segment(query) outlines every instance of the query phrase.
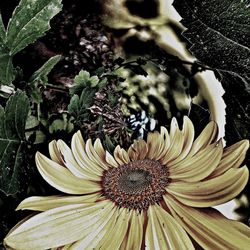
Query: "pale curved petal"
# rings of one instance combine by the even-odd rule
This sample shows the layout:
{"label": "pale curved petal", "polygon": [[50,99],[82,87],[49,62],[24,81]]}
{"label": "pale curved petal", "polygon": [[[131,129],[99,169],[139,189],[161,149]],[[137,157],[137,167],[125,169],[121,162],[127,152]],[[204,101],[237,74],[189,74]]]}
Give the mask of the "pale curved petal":
{"label": "pale curved petal", "polygon": [[244,188],[248,181],[249,173],[247,167],[241,167],[243,168],[235,169],[233,168],[221,175],[212,179],[194,183],[178,182],[169,184],[166,189],[168,193],[172,194],[174,197],[184,204],[195,207],[208,207],[218,205],[226,202],[232,199],[238,195]]}
{"label": "pale curved petal", "polygon": [[49,145],[49,152],[51,159],[61,165],[64,165],[62,160],[61,157],[60,153],[57,147],[57,143],[56,140],[54,140],[50,142]]}
{"label": "pale curved petal", "polygon": [[17,210],[27,210],[42,211],[46,211],[54,208],[72,204],[81,204],[90,202],[94,202],[100,199],[100,194],[96,193],[95,194],[91,194],[79,196],[66,196],[56,195],[44,197],[39,196],[35,196],[27,198],[20,203],[16,209]]}
{"label": "pale curved petal", "polygon": [[79,130],[78,132],[74,134],[72,138],[71,145],[72,151],[77,162],[82,169],[83,172],[84,170],[85,175],[88,175],[89,179],[98,180],[103,173],[103,169],[101,167],[90,160],[85,150],[85,143]]}
{"label": "pale curved petal", "polygon": [[148,133],[147,138],[147,148],[148,146],[147,158],[152,159],[157,159],[157,156],[161,153],[164,143],[163,139],[160,135],[159,132],[155,131],[156,132],[152,132]]}
{"label": "pale curved petal", "polygon": [[97,223],[101,223],[109,214],[112,214],[113,203],[108,201],[104,201],[92,204],[74,204],[52,209],[38,214],[26,221],[10,233],[5,239],[5,243],[6,245],[15,249],[25,250],[46,249],[66,245],[74,242],[86,236],[86,232],[89,228],[94,227]]}
{"label": "pale curved petal", "polygon": [[71,194],[84,194],[93,193],[101,190],[101,186],[97,183],[80,178],[79,178],[75,176],[66,168],[51,160],[45,156],[38,152],[37,152],[35,157],[36,163],[38,170],[42,176],[50,185],[63,192]]}
{"label": "pale curved petal", "polygon": [[52,250],[70,250],[72,246],[72,244],[68,244],[66,245],[53,248],[49,249]]}
{"label": "pale curved petal", "polygon": [[106,150],[106,154],[105,159],[108,164],[113,167],[118,167],[119,165],[112,155],[107,151]]}
{"label": "pale curved petal", "polygon": [[94,143],[94,148],[100,159],[103,163],[104,164],[103,168],[106,170],[110,167],[106,166],[106,162],[105,157],[106,157],[106,153],[101,142],[99,138],[97,138]]}
{"label": "pale curved petal", "polygon": [[244,250],[248,250],[250,245],[250,228],[242,223],[225,218],[224,216],[214,209],[210,208],[206,209],[202,209],[194,208],[180,204],[180,203],[169,197],[164,199],[169,207],[173,216],[179,223],[192,237],[195,241],[205,249],[223,249]]}
{"label": "pale curved petal", "polygon": [[123,242],[120,248],[122,250],[141,249],[143,237],[143,233],[144,231],[143,227],[144,217],[143,213],[141,214],[136,211],[132,210],[131,213],[130,226],[128,229],[127,233],[124,238]]}
{"label": "pale curved petal", "polygon": [[184,180],[188,182],[194,182],[199,181],[206,178],[208,176],[215,170],[219,163],[221,159],[223,151],[223,149],[222,140],[218,143],[210,145],[206,148],[205,149],[200,151],[195,155],[189,159],[185,159],[181,162],[180,162],[173,166],[172,167],[170,162],[167,168],[169,168],[170,178],[176,181],[180,180]]}
{"label": "pale curved petal", "polygon": [[167,152],[166,153],[160,160],[160,162],[164,165],[165,165],[174,160],[181,154],[183,146],[184,140],[184,138],[181,131],[180,132],[179,128],[177,129],[176,129],[174,134],[170,142],[170,145]]}
{"label": "pale curved petal", "polygon": [[217,124],[213,121],[210,121],[208,124],[197,138],[194,142],[189,153],[187,157],[190,157],[194,155],[201,150],[207,147],[208,145],[217,141],[218,133],[218,128]]}
{"label": "pale curved petal", "polygon": [[91,139],[88,139],[86,143],[85,150],[89,159],[104,170],[106,170],[110,167],[108,167],[106,161],[104,160],[103,162],[102,158],[100,158],[98,154],[95,150],[92,144],[92,143]]}
{"label": "pale curved petal", "polygon": [[185,158],[188,154],[193,144],[194,136],[194,128],[193,124],[190,119],[186,116],[184,116],[183,120],[183,127],[182,134],[184,139],[183,143],[183,147],[181,152],[180,154],[175,160],[171,161],[171,165],[173,165],[179,162]]}
{"label": "pale curved petal", "polygon": [[119,214],[116,207],[115,207],[99,221],[94,225],[90,227],[85,230],[85,237],[84,237],[73,244],[71,245],[69,249],[72,250],[93,249],[98,249],[96,248],[99,243],[107,238],[114,227],[116,222],[119,215]]}
{"label": "pale curved petal", "polygon": [[243,140],[239,142],[234,144],[231,146],[225,149],[224,150],[221,161],[217,167],[209,177],[210,178],[218,176],[224,173],[229,169],[232,168],[239,168],[245,158],[247,150],[248,150],[249,146],[249,141],[247,140]]}
{"label": "pale curved petal", "polygon": [[128,154],[130,159],[135,161],[136,160],[141,160],[145,159],[148,152],[148,148],[147,144],[144,140],[140,139],[141,140],[137,140],[129,147],[128,152]]}
{"label": "pale curved petal", "polygon": [[191,241],[187,234],[171,215],[170,216],[167,212],[157,205],[153,206],[150,206],[148,210],[148,224],[146,230],[146,234],[145,239],[146,249],[152,250],[156,249],[161,250],[170,250],[175,249],[190,250],[194,249]]}
{"label": "pale curved petal", "polygon": [[115,159],[120,165],[127,164],[131,161],[130,160],[128,153],[122,148],[119,145],[115,148],[114,153],[114,157]]}
{"label": "pale curved petal", "polygon": [[57,141],[57,145],[58,151],[59,151],[61,156],[61,160],[66,167],[76,176],[80,178],[85,178],[85,179],[89,178],[89,175],[80,167],[75,159],[73,154],[71,150],[64,141],[60,140]]}
{"label": "pale curved petal", "polygon": [[127,209],[123,208],[117,208],[116,212],[117,216],[117,217],[113,219],[115,220],[115,224],[111,227],[107,227],[106,229],[106,233],[101,239],[98,243],[95,248],[98,249],[102,250],[113,249],[119,249],[125,237],[127,232],[131,214]]}
{"label": "pale curved petal", "polygon": [[170,128],[170,141],[172,142],[175,135],[176,131],[180,131],[177,120],[174,116],[171,121]]}
{"label": "pale curved petal", "polygon": [[162,157],[163,159],[164,157],[168,151],[170,146],[170,137],[168,131],[165,127],[161,126],[160,131],[160,136],[158,140],[159,140],[159,150],[157,153],[156,151],[153,159],[161,161]]}

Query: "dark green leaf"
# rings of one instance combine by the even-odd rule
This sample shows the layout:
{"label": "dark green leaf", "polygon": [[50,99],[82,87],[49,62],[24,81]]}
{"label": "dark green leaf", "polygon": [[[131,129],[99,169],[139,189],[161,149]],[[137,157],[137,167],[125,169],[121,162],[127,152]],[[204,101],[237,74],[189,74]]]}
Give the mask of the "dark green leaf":
{"label": "dark green leaf", "polygon": [[182,17],[183,18],[182,23],[188,29],[183,32],[183,36],[191,43],[190,51],[202,62],[215,69],[219,70],[219,72],[227,72],[241,78],[247,83],[250,76],[250,30],[249,26],[250,22],[250,13],[249,0],[201,0],[174,0],[174,6]]}
{"label": "dark green leaf", "polygon": [[14,77],[14,70],[12,62],[12,58],[9,54],[4,51],[0,49],[0,84],[4,84],[8,85],[13,81]]}
{"label": "dark green leaf", "polygon": [[250,112],[250,44],[250,0],[205,0],[201,1],[197,0],[174,0],[174,6],[182,17],[182,23],[188,29],[183,32],[183,36],[187,38],[191,45],[190,50],[201,62],[206,64],[216,70],[217,75],[222,83],[225,90],[224,99],[227,106],[226,125],[226,141],[230,144],[234,143],[239,140],[245,138],[250,138],[249,128],[250,126],[250,120],[249,116]]}
{"label": "dark green leaf", "polygon": [[25,138],[25,126],[30,107],[28,99],[24,92],[18,91],[12,96],[11,96],[6,105],[5,109],[0,105],[0,190],[8,195],[17,193],[20,189],[21,185],[21,177],[25,168],[25,151],[26,147]]}
{"label": "dark green leaf", "polygon": [[61,56],[59,55],[52,57],[40,68],[35,72],[34,72],[29,80],[29,82],[37,81],[41,81],[45,83],[48,83],[48,75],[57,63],[61,60]]}
{"label": "dark green leaf", "polygon": [[6,32],[2,19],[1,12],[0,15],[0,46],[5,43],[5,38]]}
{"label": "dark green leaf", "polygon": [[[91,87],[93,88],[97,86],[98,84],[98,88],[100,88],[104,86],[105,83],[106,85],[106,79],[104,82],[104,80],[100,82],[98,77],[96,76],[90,76],[89,72],[82,70],[81,70],[74,80],[74,86],[70,88],[70,94],[71,96],[75,94],[80,95],[83,93],[84,89],[87,88]],[[99,85],[100,83],[100,87]]]}
{"label": "dark green leaf", "polygon": [[104,145],[107,150],[111,153],[114,151],[115,147],[115,146],[112,141],[110,137],[107,135],[105,135]]}
{"label": "dark green leaf", "polygon": [[71,98],[70,103],[68,107],[68,111],[75,119],[75,123],[79,124],[83,122],[86,122],[90,112],[89,113],[89,109],[93,103],[94,99],[94,94],[95,96],[96,89],[92,88],[85,88],[82,92],[80,97],[77,95],[76,94]]}
{"label": "dark green leaf", "polygon": [[19,4],[13,13],[12,19],[10,21],[8,25],[7,32],[7,46],[9,47],[11,55],[15,54],[40,37],[50,28],[49,22],[51,18],[57,14],[61,9],[61,0],[21,0]]}

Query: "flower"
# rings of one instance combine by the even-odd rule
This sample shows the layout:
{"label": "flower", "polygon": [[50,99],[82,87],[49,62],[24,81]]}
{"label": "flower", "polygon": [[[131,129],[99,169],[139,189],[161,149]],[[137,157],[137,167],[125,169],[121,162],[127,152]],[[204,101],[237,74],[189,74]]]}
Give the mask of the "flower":
{"label": "flower", "polygon": [[240,167],[250,143],[246,139],[224,149],[221,141],[217,141],[217,126],[215,122],[210,122],[198,137],[194,141],[194,128],[190,119],[184,116],[183,129],[179,129],[176,119],[172,120],[169,134],[166,128],[162,127],[160,132],[149,133],[146,140],[136,140],[127,151],[118,146],[114,150],[113,156],[105,150],[98,138],[93,145],[90,139],[85,143],[79,131],[72,137],[71,150],[62,140],[52,141],[49,145],[50,159],[38,152],[36,156],[36,162],[39,172],[50,185],[69,195],[65,196],[33,197],[27,198],[18,206],[18,210],[27,209],[42,212],[17,224],[6,237],[4,241],[6,246],[16,249],[45,249],[66,246],[62,249],[157,249],[194,249],[191,238],[205,249],[249,249],[250,241],[250,229],[245,225],[239,222],[230,220],[211,207],[229,201],[241,192],[247,183],[249,173],[246,166]]}

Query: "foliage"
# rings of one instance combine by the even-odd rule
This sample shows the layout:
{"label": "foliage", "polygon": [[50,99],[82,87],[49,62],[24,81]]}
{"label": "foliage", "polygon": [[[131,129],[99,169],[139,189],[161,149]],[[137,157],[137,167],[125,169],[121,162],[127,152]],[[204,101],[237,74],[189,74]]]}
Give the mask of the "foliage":
{"label": "foliage", "polygon": [[222,83],[225,90],[224,100],[227,106],[227,112],[226,139],[230,144],[244,138],[250,138],[250,119],[249,115],[250,85],[250,31],[249,27],[250,19],[250,15],[249,0],[240,1],[236,0],[227,1],[227,0],[200,1],[196,0],[174,0],[174,6],[182,17],[182,23],[187,29],[183,32],[183,36],[190,42],[190,51],[202,62],[216,70],[218,78]]}
{"label": "foliage", "polygon": [[107,80],[106,78],[100,79],[96,76],[91,76],[90,78],[90,73],[86,71],[81,70],[77,76],[75,76],[74,81],[74,85],[71,87],[69,92],[72,97],[70,101],[70,103],[68,107],[68,111],[75,119],[74,123],[79,127],[81,126],[79,125],[89,120],[88,119],[90,114],[90,112],[89,108],[93,105],[94,101],[94,97],[96,92],[101,89],[107,84]]}
{"label": "foliage", "polygon": [[1,106],[0,107],[0,171],[0,190],[9,195],[14,194],[22,189],[21,181],[21,176],[24,174],[25,168],[26,143],[25,136],[25,126],[28,115],[30,108],[29,102],[28,98],[25,93],[21,91],[17,91],[14,95],[11,96],[7,102],[5,109]]}
{"label": "foliage", "polygon": [[5,84],[10,84],[14,80],[15,76],[15,71],[12,62],[12,57],[28,45],[36,40],[40,37],[50,28],[49,23],[50,19],[58,13],[61,9],[61,0],[21,0],[19,4],[14,11],[11,20],[10,18],[6,32],[1,18],[0,19],[0,63],[0,83]]}
{"label": "foliage", "polygon": [[51,57],[43,66],[33,73],[28,82],[27,91],[34,101],[34,102],[38,104],[42,102],[42,96],[41,87],[45,88],[48,83],[48,75],[57,63],[61,60],[61,56],[57,55],[58,56]]}

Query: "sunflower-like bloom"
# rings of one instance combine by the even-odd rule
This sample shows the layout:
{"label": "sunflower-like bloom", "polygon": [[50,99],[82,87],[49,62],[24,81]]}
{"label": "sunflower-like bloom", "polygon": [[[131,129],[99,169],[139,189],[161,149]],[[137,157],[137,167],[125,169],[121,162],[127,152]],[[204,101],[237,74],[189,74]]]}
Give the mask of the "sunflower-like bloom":
{"label": "sunflower-like bloom", "polygon": [[15,226],[5,238],[5,245],[10,248],[30,250],[55,248],[62,249],[98,249],[109,250],[125,249],[129,250],[152,249],[165,249],[189,250],[194,249],[191,239],[205,249],[248,250],[250,245],[250,229],[242,223],[225,218],[221,213],[211,207],[229,201],[241,192],[248,180],[248,170],[246,166],[240,167],[250,143],[246,139],[224,149],[221,140],[217,141],[217,126],[214,122],[210,122],[194,142],[194,129],[191,121],[185,116],[182,131],[174,118],[171,123],[170,133],[162,126],[160,132],[149,133],[146,140],[136,140],[127,151],[117,146],[112,155],[104,149],[99,139],[92,143],[90,139],[84,142],[80,132],[75,133],[72,139],[71,150],[62,140],[52,141],[49,145],[50,159],[40,153],[36,153],[36,162],[39,172],[50,185],[68,195],[41,197],[31,197],[26,199],[18,206],[18,210],[27,209],[41,212],[30,218],[26,219]]}

